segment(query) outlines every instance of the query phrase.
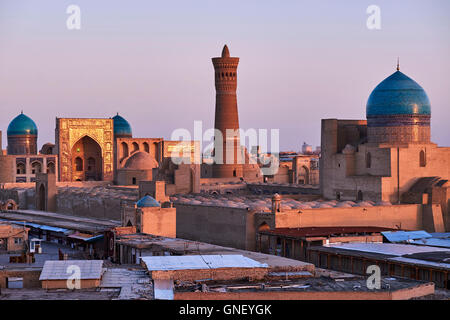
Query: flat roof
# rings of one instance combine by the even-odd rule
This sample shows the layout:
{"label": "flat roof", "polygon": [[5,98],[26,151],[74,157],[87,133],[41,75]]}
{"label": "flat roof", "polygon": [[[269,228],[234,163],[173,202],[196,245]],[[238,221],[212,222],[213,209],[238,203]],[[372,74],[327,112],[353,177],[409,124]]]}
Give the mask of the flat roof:
{"label": "flat roof", "polygon": [[427,239],[422,239],[410,241],[410,243],[418,245],[424,245],[438,247],[446,248],[450,249],[450,239],[430,238],[425,238]]}
{"label": "flat roof", "polygon": [[294,237],[308,237],[327,236],[348,234],[361,233],[379,233],[383,231],[389,230],[393,230],[395,229],[388,228],[369,226],[350,226],[346,227],[314,227],[292,228],[276,228],[272,230],[267,230],[259,231],[260,234],[277,235],[281,236]]}
{"label": "flat roof", "polygon": [[80,271],[80,280],[91,279],[100,279],[102,274],[103,260],[67,260],[57,261],[47,260],[44,265],[39,280],[66,280],[73,276],[74,273],[73,266],[79,267]]}
{"label": "flat roof", "polygon": [[141,259],[144,263],[148,271],[158,271],[181,270],[193,270],[227,268],[268,268],[267,264],[258,262],[241,255],[190,255],[186,256],[157,256],[141,257]]}
{"label": "flat roof", "polygon": [[357,251],[364,252],[381,254],[395,256],[401,256],[409,254],[442,251],[446,251],[450,252],[450,250],[448,249],[433,247],[424,246],[420,246],[405,244],[379,243],[344,243],[340,244],[332,244],[324,245],[324,247]]}
{"label": "flat roof", "polygon": [[393,242],[398,242],[412,240],[427,238],[431,238],[433,236],[428,233],[422,230],[418,230],[420,231],[390,231],[382,232],[383,235],[388,241]]}

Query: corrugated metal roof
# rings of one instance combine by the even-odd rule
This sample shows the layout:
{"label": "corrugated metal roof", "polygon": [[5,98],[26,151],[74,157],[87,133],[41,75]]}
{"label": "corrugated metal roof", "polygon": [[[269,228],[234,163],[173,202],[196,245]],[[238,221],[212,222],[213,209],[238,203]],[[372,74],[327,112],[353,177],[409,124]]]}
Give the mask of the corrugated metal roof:
{"label": "corrugated metal roof", "polygon": [[342,227],[314,227],[292,228],[277,228],[270,230],[259,231],[259,233],[276,235],[290,237],[306,237],[325,236],[329,236],[347,234],[356,234],[377,233],[383,231],[390,230],[394,230],[390,228],[367,226],[344,226]]}
{"label": "corrugated metal roof", "polygon": [[450,238],[450,232],[446,232],[448,233],[429,233],[433,236],[431,237],[438,238]]}
{"label": "corrugated metal roof", "polygon": [[414,259],[403,257],[394,257],[396,258],[391,258],[388,260],[393,261],[407,263],[424,266],[431,267],[433,267],[450,270],[450,264],[446,263],[442,263],[424,260]]}
{"label": "corrugated metal roof", "polygon": [[87,279],[100,279],[102,274],[103,260],[71,260],[53,261],[49,260],[45,262],[45,263],[39,279],[40,280],[68,280],[75,272],[68,267],[77,266],[80,268],[80,280]]}
{"label": "corrugated metal roof", "polygon": [[34,228],[43,230],[48,231],[58,232],[67,234],[67,233],[71,232],[71,230],[63,228],[55,227],[28,222],[18,221],[8,220],[0,219],[0,221],[4,221],[15,224]]}
{"label": "corrugated metal roof", "polygon": [[149,271],[183,270],[205,269],[228,268],[267,268],[268,264],[264,264],[241,255],[189,255],[185,256],[158,256],[140,257]]}
{"label": "corrugated metal roof", "polygon": [[450,239],[431,238],[428,238],[424,239],[414,240],[410,242],[411,244],[422,245],[432,246],[436,247],[449,248],[450,250]]}
{"label": "corrugated metal roof", "polygon": [[68,238],[71,238],[81,240],[87,242],[92,242],[103,238],[105,236],[101,234],[99,235],[93,235],[76,232],[76,233],[69,235]]}
{"label": "corrugated metal roof", "polygon": [[428,233],[422,230],[418,230],[420,231],[388,231],[382,232],[382,234],[388,241],[393,242],[399,242],[419,239],[430,238],[433,236]]}
{"label": "corrugated metal roof", "polygon": [[174,284],[172,279],[155,279],[154,282],[154,299],[159,300],[174,300]]}
{"label": "corrugated metal roof", "polygon": [[421,246],[406,244],[380,243],[345,243],[341,244],[334,244],[324,245],[324,247],[335,248],[339,249],[352,250],[364,252],[375,253],[389,255],[398,256],[402,256],[408,254],[427,252],[446,251],[450,251],[449,249],[439,248],[435,247]]}

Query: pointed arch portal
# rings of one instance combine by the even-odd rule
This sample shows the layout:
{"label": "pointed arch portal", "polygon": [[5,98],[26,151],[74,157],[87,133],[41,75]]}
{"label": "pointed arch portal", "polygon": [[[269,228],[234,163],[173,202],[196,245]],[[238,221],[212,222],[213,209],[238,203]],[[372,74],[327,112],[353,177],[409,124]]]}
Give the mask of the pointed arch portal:
{"label": "pointed arch portal", "polygon": [[84,136],[76,142],[72,148],[71,152],[72,158],[72,181],[99,181],[103,179],[103,173],[102,171],[103,165],[102,151],[100,146],[95,140],[88,136]]}

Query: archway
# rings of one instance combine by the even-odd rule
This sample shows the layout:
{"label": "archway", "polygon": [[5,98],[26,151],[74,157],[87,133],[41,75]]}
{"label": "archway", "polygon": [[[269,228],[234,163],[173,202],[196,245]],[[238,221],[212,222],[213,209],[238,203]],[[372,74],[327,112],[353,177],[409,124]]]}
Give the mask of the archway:
{"label": "archway", "polygon": [[12,199],[8,199],[5,203],[5,209],[8,210],[17,210],[18,208],[18,206],[16,202]]}
{"label": "archway", "polygon": [[45,211],[46,211],[46,207],[45,203],[46,197],[45,187],[44,184],[41,184],[39,188],[38,201],[38,210]]}
{"label": "archway", "polygon": [[257,237],[256,241],[257,241],[256,245],[257,251],[269,254],[270,253],[272,253],[271,246],[271,238],[266,234],[261,234],[261,232],[264,232],[270,230],[270,225],[265,222],[263,222],[258,226],[257,231]]}
{"label": "archway", "polygon": [[41,173],[42,167],[40,162],[38,161],[36,161],[32,163],[32,174],[34,174]]}
{"label": "archway", "polygon": [[307,167],[303,166],[301,166],[298,175],[298,184],[309,184],[309,170]]}
{"label": "archway", "polygon": [[419,156],[419,161],[420,167],[425,167],[426,165],[426,159],[425,152],[422,150],[421,149]]}
{"label": "archway", "polygon": [[150,153],[150,151],[149,144],[146,142],[144,142],[143,145],[144,151],[148,153]]}
{"label": "archway", "polygon": [[75,143],[72,149],[72,181],[85,181],[89,180],[100,181],[103,177],[103,173],[102,169],[103,165],[102,151],[100,145],[93,139],[88,136],[84,136]]}
{"label": "archway", "polygon": [[128,157],[129,155],[129,151],[128,144],[124,142],[122,142],[121,145],[121,160],[122,160]]}
{"label": "archway", "polygon": [[18,163],[17,164],[17,174],[26,174],[26,167],[24,163],[20,162]]}
{"label": "archway", "polygon": [[132,145],[132,153],[134,153],[138,151],[139,151],[139,145],[135,142],[133,142]]}
{"label": "archway", "polygon": [[47,173],[55,173],[55,163],[53,162],[48,162],[47,165]]}

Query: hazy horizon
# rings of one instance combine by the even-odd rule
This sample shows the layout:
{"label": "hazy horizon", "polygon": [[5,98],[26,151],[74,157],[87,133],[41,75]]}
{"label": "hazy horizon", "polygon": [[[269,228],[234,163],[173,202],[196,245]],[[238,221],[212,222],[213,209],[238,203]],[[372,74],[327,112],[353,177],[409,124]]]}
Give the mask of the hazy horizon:
{"label": "hazy horizon", "polygon": [[[238,72],[238,108],[241,128],[280,129],[280,146],[282,151],[300,150],[303,140],[314,147],[320,145],[320,125],[323,118],[364,119],[367,99],[376,85],[395,71],[396,60],[399,55],[401,71],[419,83],[429,95],[432,110],[431,125],[432,141],[442,146],[450,146],[447,124],[449,120],[450,28],[450,2],[445,0],[423,1],[315,1],[154,1],[89,1],[85,0],[57,1],[22,1],[0,0],[0,129],[3,134],[3,148],[6,148],[6,132],[9,122],[22,111],[36,122],[39,132],[38,143],[55,142],[55,117],[96,118],[113,117],[117,112],[130,122],[135,137],[162,137],[169,140],[173,129],[184,128],[193,131],[194,121],[202,120],[204,129],[213,127],[215,103],[214,74],[211,58],[220,56],[223,45],[227,44],[232,56],[240,57]],[[68,30],[66,8],[73,3],[81,8],[81,30]],[[368,30],[366,8],[373,3],[381,8],[381,30]]]}

